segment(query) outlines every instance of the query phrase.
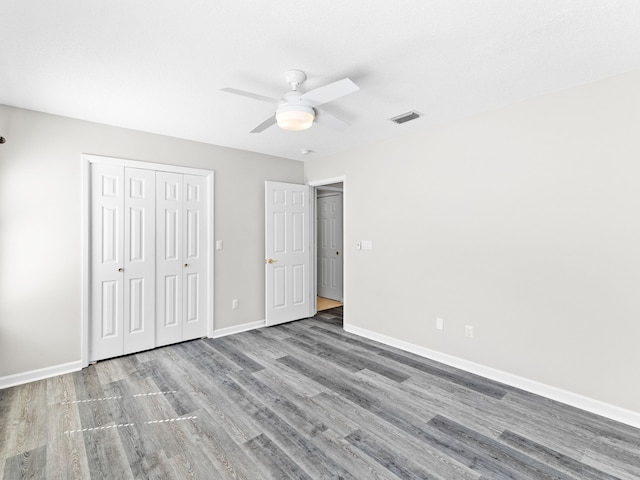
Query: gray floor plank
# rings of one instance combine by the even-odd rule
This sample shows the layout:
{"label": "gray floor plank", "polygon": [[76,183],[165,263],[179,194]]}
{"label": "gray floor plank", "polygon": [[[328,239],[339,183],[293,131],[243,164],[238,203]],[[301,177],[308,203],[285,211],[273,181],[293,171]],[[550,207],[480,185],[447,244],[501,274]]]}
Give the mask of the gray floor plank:
{"label": "gray floor plank", "polygon": [[85,449],[91,478],[120,478],[124,479],[133,478],[133,474],[129,466],[124,448],[119,435],[115,428],[106,430],[94,430],[81,434],[85,444]]}
{"label": "gray floor plank", "polygon": [[357,472],[358,478],[373,480],[397,480],[398,477],[349,442],[344,438],[348,435],[341,435],[331,430],[327,430],[317,437],[316,442],[318,446],[332,455],[334,461],[343,465],[351,472]]}
{"label": "gray floor plank", "polygon": [[223,337],[224,338],[208,339],[205,342],[215,350],[223,355],[243,369],[251,372],[255,372],[264,369],[264,366],[252,359],[236,348],[235,348],[233,340],[229,338]]}
{"label": "gray floor plank", "polygon": [[63,478],[79,480],[89,478],[89,467],[83,437],[79,435],[71,435],[66,432],[82,428],[78,411],[77,405],[69,403],[67,399],[48,407],[48,428],[47,455],[45,472],[48,478]]}
{"label": "gray floor plank", "polygon": [[[225,470],[217,468],[203,450],[201,440],[191,434],[190,426],[186,424],[188,422],[173,422],[149,426],[159,428],[159,435],[172,436],[180,446],[180,453],[170,458],[174,468],[176,469],[178,478],[194,478],[199,479],[216,478],[225,478]],[[198,419],[194,419],[189,421],[194,423]]]}
{"label": "gray floor plank", "polygon": [[3,434],[4,440],[0,460],[0,470],[5,461],[11,463],[10,472],[18,472],[21,468],[32,469],[40,464],[42,451],[46,457],[46,449],[40,448],[47,445],[47,412],[46,381],[42,380],[11,389],[10,398],[13,404],[8,408],[9,418],[1,419],[0,422],[3,426]]}
{"label": "gray floor plank", "polygon": [[399,478],[410,480],[440,480],[443,478],[429,471],[392,447],[388,445],[386,445],[375,436],[360,430],[346,437],[347,441],[377,462]]}
{"label": "gray floor plank", "polygon": [[46,478],[46,444],[41,447],[27,451],[9,458],[6,460],[3,473],[5,479],[32,479],[37,480]]}
{"label": "gray floor plank", "polygon": [[17,397],[22,387],[13,387],[0,390],[0,470],[3,469],[5,459],[16,454],[18,452],[11,451],[11,447],[14,443],[13,439],[17,432],[17,424],[19,415],[18,411],[21,405]]}
{"label": "gray floor plank", "polygon": [[242,387],[253,392],[258,392],[257,398],[266,406],[267,406],[290,425],[298,432],[304,435],[313,437],[327,429],[326,425],[321,421],[315,420],[299,403],[295,403],[252,375],[244,375],[237,373],[228,376]]}
{"label": "gray floor plank", "polygon": [[606,455],[598,452],[587,450],[581,460],[584,464],[606,473],[622,480],[636,480],[640,479],[640,469],[624,461],[622,461],[615,456]]}
{"label": "gray floor plank", "polygon": [[279,342],[274,342],[263,334],[261,330],[253,330],[242,334],[229,337],[234,340],[236,348],[248,354],[251,354],[251,357],[261,362],[267,359],[275,359],[287,354],[287,347],[281,347]]}
{"label": "gray floor plank", "polygon": [[504,386],[490,380],[465,372],[452,373],[443,368],[435,367],[420,359],[416,358],[411,358],[407,355],[394,352],[385,352],[378,354],[382,357],[435,376],[443,378],[452,383],[457,384],[494,398],[501,399],[507,392]]}
{"label": "gray floor plank", "polygon": [[202,444],[202,450],[209,458],[218,471],[224,472],[223,478],[250,480],[255,476],[250,468],[251,462],[247,454],[239,445],[229,433],[225,423],[219,423],[217,418],[210,415],[209,412],[203,410],[198,413],[198,419],[188,423],[187,426],[191,430],[193,438],[197,438]]}
{"label": "gray floor plank", "polygon": [[290,479],[293,480],[313,480],[311,476],[303,470],[297,462],[289,456],[264,434],[261,434],[246,443],[247,452],[250,453],[261,467],[260,473],[265,479],[282,480]]}
{"label": "gray floor plank", "polygon": [[[571,476],[563,473],[546,464],[526,455],[519,451],[442,416],[437,416],[430,420],[428,425],[450,437],[459,445],[464,443],[465,449],[457,449],[456,453],[466,458],[472,468],[476,469],[485,475],[508,478],[521,478],[526,479],[530,478],[566,480],[572,480]],[[454,451],[450,446],[445,445],[443,451]]]}
{"label": "gray floor plank", "polygon": [[144,470],[146,473],[145,479],[152,480],[170,480],[179,478],[171,463],[164,453],[162,451],[155,454],[146,455],[144,459]]}
{"label": "gray floor plank", "polygon": [[499,441],[522,452],[528,456],[567,474],[586,480],[616,480],[615,476],[606,473],[553,450],[545,446],[509,431],[505,430],[499,438]]}

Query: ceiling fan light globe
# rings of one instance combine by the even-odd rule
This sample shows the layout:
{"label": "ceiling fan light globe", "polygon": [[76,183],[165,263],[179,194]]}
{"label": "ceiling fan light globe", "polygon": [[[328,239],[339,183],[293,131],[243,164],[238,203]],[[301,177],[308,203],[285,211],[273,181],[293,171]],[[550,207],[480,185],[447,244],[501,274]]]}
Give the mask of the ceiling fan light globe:
{"label": "ceiling fan light globe", "polygon": [[276,120],[279,127],[286,130],[295,131],[304,130],[311,127],[315,118],[315,114],[312,108],[302,105],[298,106],[284,105],[279,107],[276,113]]}

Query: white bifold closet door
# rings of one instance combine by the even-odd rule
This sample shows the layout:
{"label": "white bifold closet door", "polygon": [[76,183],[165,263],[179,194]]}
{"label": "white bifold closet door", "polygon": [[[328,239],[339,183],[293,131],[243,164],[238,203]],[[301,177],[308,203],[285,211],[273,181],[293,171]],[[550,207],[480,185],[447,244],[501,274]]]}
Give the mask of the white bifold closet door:
{"label": "white bifold closet door", "polygon": [[91,359],[96,360],[153,348],[155,344],[155,226],[155,171],[96,164],[92,168],[92,224],[91,233],[92,265],[90,345]]}
{"label": "white bifold closet door", "polygon": [[95,163],[91,169],[91,317],[89,324],[89,360],[93,361],[144,350],[167,344],[207,336],[207,230],[207,185],[205,177]]}
{"label": "white bifold closet door", "polygon": [[206,286],[206,229],[203,224],[206,220],[206,181],[204,177],[163,172],[158,172],[156,178],[156,219],[157,241],[156,284],[158,294],[156,299],[157,327],[157,346],[164,345],[184,340],[206,336],[207,331],[205,314],[207,297]]}

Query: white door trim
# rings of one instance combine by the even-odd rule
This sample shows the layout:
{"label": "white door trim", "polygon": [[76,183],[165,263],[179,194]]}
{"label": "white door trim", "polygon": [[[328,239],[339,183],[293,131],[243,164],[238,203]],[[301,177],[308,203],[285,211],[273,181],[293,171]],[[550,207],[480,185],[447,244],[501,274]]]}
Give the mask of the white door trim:
{"label": "white door trim", "polygon": [[209,196],[207,200],[208,208],[207,250],[208,260],[207,277],[209,288],[207,299],[207,337],[213,337],[214,329],[214,255],[213,247],[214,239],[214,171],[210,170],[174,165],[163,164],[111,157],[89,154],[81,154],[81,243],[81,290],[81,366],[86,367],[89,363],[89,354],[88,350],[89,340],[90,296],[91,260],[90,256],[91,200],[90,177],[91,164],[96,163],[115,165],[126,167],[155,170],[201,176],[205,177]]}
{"label": "white door trim", "polygon": [[[343,304],[347,303],[348,284],[346,275],[349,253],[349,249],[346,241],[347,237],[348,225],[346,220],[347,204],[346,196],[347,184],[346,175],[324,179],[307,181],[307,185],[313,188],[312,217],[311,226],[312,230],[311,235],[313,239],[313,249],[312,274],[314,279],[312,283],[313,288],[312,297],[317,298],[317,274],[316,270],[317,266],[317,218],[316,207],[317,187],[337,183],[343,183],[342,193],[343,227]],[[343,312],[343,324],[347,324],[346,318],[347,312]]]}

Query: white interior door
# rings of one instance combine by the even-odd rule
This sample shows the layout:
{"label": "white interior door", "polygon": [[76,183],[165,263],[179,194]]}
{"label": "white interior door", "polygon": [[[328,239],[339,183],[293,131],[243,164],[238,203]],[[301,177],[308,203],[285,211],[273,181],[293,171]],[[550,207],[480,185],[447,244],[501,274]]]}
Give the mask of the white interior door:
{"label": "white interior door", "polygon": [[124,248],[122,230],[123,226],[124,170],[121,166],[101,165],[94,165],[91,171],[91,210],[92,220],[90,244],[92,253],[91,262],[91,316],[92,320],[89,331],[89,360],[93,361],[123,354]]}
{"label": "white interior door", "polygon": [[317,198],[317,271],[318,275],[317,282],[317,292],[319,296],[339,301],[343,301],[343,286],[342,205],[342,193],[335,193]]}
{"label": "white interior door", "polygon": [[91,234],[92,258],[92,285],[91,292],[92,320],[90,328],[90,360],[94,361],[143,350],[154,347],[155,245],[155,171],[100,164],[95,164],[91,170],[92,188],[92,230]]}
{"label": "white interior door", "polygon": [[206,336],[207,330],[207,190],[205,177],[164,172],[156,172],[156,215],[157,231],[156,278],[158,295],[156,303],[157,319],[156,341],[158,346]]}
{"label": "white interior door", "polygon": [[182,256],[184,265],[183,274],[183,340],[204,337],[207,333],[207,291],[207,231],[206,226],[207,214],[206,179],[200,176],[184,175],[183,180],[184,201],[183,206],[183,247]]}
{"label": "white interior door", "polygon": [[268,326],[308,317],[313,315],[312,295],[310,285],[312,239],[310,237],[310,228],[311,208],[310,204],[311,190],[309,186],[266,181],[265,186],[265,220],[266,322]]}
{"label": "white interior door", "polygon": [[124,354],[150,349],[155,346],[155,185],[155,172],[151,170],[129,168],[125,168],[124,185],[124,305],[123,323],[124,335],[123,341]]}
{"label": "white interior door", "polygon": [[156,291],[156,345],[160,346],[182,341],[183,293],[183,265],[182,258],[184,237],[183,232],[183,175],[175,173],[156,172]]}

